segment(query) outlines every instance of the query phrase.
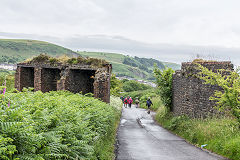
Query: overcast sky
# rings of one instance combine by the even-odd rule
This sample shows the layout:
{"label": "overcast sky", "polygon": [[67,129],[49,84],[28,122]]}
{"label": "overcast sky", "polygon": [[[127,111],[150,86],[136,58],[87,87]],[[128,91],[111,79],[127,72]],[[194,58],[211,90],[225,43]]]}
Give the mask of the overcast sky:
{"label": "overcast sky", "polygon": [[111,51],[115,52],[119,52],[130,55],[134,55],[157,58],[161,60],[168,61],[178,62],[190,59],[195,55],[199,54],[210,57],[214,57],[225,60],[234,60],[234,62],[239,64],[240,58],[240,0],[0,0],[0,38],[29,38],[49,41],[55,43],[77,50]]}

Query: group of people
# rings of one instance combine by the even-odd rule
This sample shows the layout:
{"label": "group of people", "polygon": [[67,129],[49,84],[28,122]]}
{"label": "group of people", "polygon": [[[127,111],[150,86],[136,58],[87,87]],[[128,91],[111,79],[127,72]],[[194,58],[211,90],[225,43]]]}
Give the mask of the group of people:
{"label": "group of people", "polygon": [[[121,96],[120,99],[121,99],[123,103],[125,108],[129,107],[130,108],[131,108],[133,101],[131,97],[130,96],[126,97]],[[146,106],[148,107],[148,113],[150,113],[150,106],[153,105],[152,100],[151,102],[150,98],[149,96],[146,102]],[[139,100],[137,96],[135,100],[136,108],[140,107],[139,106],[140,101]]]}
{"label": "group of people", "polygon": [[121,99],[123,103],[125,108],[127,108],[127,105],[130,109],[133,102],[132,98],[128,96],[129,97],[125,97],[121,96]]}

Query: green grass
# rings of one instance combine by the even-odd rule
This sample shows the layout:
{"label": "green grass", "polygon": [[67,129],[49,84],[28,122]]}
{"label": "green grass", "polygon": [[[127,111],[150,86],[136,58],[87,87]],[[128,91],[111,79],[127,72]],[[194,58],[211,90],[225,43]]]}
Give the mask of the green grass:
{"label": "green grass", "polygon": [[57,56],[65,54],[68,55],[72,55],[72,53],[77,53],[69,49],[50,43],[42,41],[31,40],[17,39],[0,39],[0,57],[3,56],[13,57],[18,58],[18,61],[22,61],[28,58],[30,58],[34,56],[36,56],[42,53],[45,53],[52,56]]}
{"label": "green grass", "polygon": [[160,107],[158,110],[155,118],[163,127],[172,131],[176,134],[182,137],[191,143],[199,147],[202,145],[207,144],[205,148],[211,151],[234,160],[239,160],[240,154],[240,125],[237,120],[232,118],[226,117],[216,118],[216,117],[205,119],[191,119],[185,116],[178,116],[176,117],[169,113],[165,107]]}

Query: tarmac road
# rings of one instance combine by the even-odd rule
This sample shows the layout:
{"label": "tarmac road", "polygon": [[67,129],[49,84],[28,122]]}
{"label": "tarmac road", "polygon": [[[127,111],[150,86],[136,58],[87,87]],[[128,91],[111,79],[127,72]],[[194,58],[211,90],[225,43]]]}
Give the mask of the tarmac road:
{"label": "tarmac road", "polygon": [[118,141],[117,160],[223,160],[223,158],[214,154],[211,154],[185,142],[185,140],[169,132],[155,123],[152,117],[152,113],[148,115],[145,109],[134,108],[136,107],[132,105],[132,108],[123,108],[122,117],[117,136]]}

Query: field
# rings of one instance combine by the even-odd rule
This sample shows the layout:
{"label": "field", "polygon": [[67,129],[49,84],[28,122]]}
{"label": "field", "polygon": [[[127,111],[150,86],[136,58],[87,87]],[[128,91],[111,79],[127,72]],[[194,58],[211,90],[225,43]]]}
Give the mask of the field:
{"label": "field", "polygon": [[76,54],[77,53],[71,50],[54,44],[46,42],[33,40],[10,39],[0,39],[0,57],[1,61],[5,60],[7,62],[14,63],[19,62],[37,55],[44,53],[48,54],[52,56],[56,56],[65,54],[68,55]]}

